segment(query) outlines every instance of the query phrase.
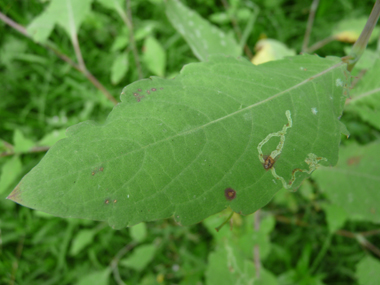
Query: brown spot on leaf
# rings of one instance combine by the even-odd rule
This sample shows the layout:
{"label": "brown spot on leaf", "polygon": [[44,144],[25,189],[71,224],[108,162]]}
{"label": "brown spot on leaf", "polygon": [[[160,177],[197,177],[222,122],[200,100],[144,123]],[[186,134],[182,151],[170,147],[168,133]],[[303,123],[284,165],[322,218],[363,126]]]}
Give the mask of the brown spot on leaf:
{"label": "brown spot on leaf", "polygon": [[104,169],[104,167],[100,167],[99,170],[100,171],[102,172]]}
{"label": "brown spot on leaf", "polygon": [[354,156],[347,159],[347,165],[351,166],[352,165],[357,165],[359,164],[362,157],[360,156]]}
{"label": "brown spot on leaf", "polygon": [[264,156],[264,161],[263,165],[264,169],[268,170],[272,168],[275,162],[275,161],[269,154],[268,156]]}
{"label": "brown spot on leaf", "polygon": [[114,201],[113,199],[113,203],[116,203],[117,202],[116,198]]}
{"label": "brown spot on leaf", "polygon": [[158,89],[155,88],[150,89],[154,92]]}
{"label": "brown spot on leaf", "polygon": [[142,90],[143,89],[138,89],[138,92],[141,92]]}
{"label": "brown spot on leaf", "polygon": [[103,202],[106,204],[109,204],[110,200],[109,202],[109,199],[107,199]]}
{"label": "brown spot on leaf", "polygon": [[95,175],[95,171],[94,171],[91,173],[93,177]]}
{"label": "brown spot on leaf", "polygon": [[147,94],[150,94],[150,90],[147,90]]}
{"label": "brown spot on leaf", "polygon": [[230,188],[226,188],[224,192],[226,199],[230,201],[236,198],[236,191],[234,189]]}

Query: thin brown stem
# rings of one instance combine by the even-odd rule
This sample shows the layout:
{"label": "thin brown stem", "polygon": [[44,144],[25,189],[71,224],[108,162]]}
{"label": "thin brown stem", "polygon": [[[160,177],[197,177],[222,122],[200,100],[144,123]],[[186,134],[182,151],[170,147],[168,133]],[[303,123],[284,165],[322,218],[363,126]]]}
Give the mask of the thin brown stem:
{"label": "thin brown stem", "polygon": [[335,40],[335,36],[330,36],[314,44],[310,47],[305,50],[305,52],[310,53],[314,52],[314,51],[319,49],[329,43]]}
{"label": "thin brown stem", "polygon": [[361,234],[361,235],[366,237],[380,234],[380,229],[376,229],[378,230],[373,230],[359,233]]}
{"label": "thin brown stem", "polygon": [[[230,15],[230,20],[231,22],[236,35],[239,41],[242,37],[242,34],[240,28],[234,15]],[[247,57],[250,59],[253,57],[253,54],[249,48],[247,44],[245,44],[244,47],[244,51]],[[221,0],[222,3],[226,11],[228,11],[229,7],[228,2],[225,0]]]}
{"label": "thin brown stem", "polygon": [[[68,56],[62,53],[55,48],[49,43],[45,44],[37,43],[47,49],[51,50],[54,53],[60,58],[66,62],[75,69],[84,74],[87,79],[98,89],[102,92],[105,97],[116,105],[118,102],[107,90],[88,70],[82,68],[77,64],[71,60]],[[24,27],[17,23],[12,20],[2,13],[0,11],[0,20],[7,24],[28,38],[32,39],[31,38],[27,31]],[[75,45],[74,48],[75,50]]]}
{"label": "thin brown stem", "polygon": [[350,88],[353,89],[356,85],[362,78],[366,73],[367,71],[368,70],[364,69],[360,71],[358,75],[353,78]]}
{"label": "thin brown stem", "polygon": [[311,32],[313,24],[315,17],[316,11],[318,7],[319,3],[319,0],[313,0],[310,10],[308,20],[307,27],[304,38],[302,47],[302,51],[303,53],[306,52],[309,42]]}
{"label": "thin brown stem", "polygon": [[131,4],[130,0],[126,0],[127,14],[127,16],[126,17],[122,17],[129,30],[130,34],[130,42],[132,46],[132,50],[134,55],[135,62],[138,73],[139,79],[142,79],[143,77],[140,61],[138,52],[134,36],[133,28],[133,24],[131,8]]}
{"label": "thin brown stem", "polygon": [[[30,150],[24,153],[24,154],[31,153],[46,152],[50,147],[41,146],[37,146],[30,149]],[[0,153],[0,157],[12,156],[13,155],[18,154],[13,151],[9,152],[4,152]]]}
{"label": "thin brown stem", "polygon": [[380,92],[380,88],[375,89],[371,90],[351,99],[346,100],[346,103],[345,104],[347,105],[362,98],[369,96],[378,92]]}
{"label": "thin brown stem", "polygon": [[[254,244],[253,254],[255,267],[256,273],[256,279],[260,279],[261,264],[260,257],[260,249],[258,244],[256,244],[255,246]],[[260,229],[260,215],[261,211],[259,208],[254,214],[254,231],[258,233]]]}
{"label": "thin brown stem", "polygon": [[86,73],[87,71],[83,57],[81,52],[80,45],[78,39],[76,31],[75,33],[72,33],[71,37],[72,45],[73,45],[76,56],[79,66],[79,67],[83,73]]}
{"label": "thin brown stem", "polygon": [[15,22],[11,19],[7,17],[7,16],[0,12],[0,20],[7,24],[22,34],[27,37],[30,38],[30,36],[27,32],[25,28],[19,24]]}
{"label": "thin brown stem", "polygon": [[380,257],[380,249],[378,248],[367,240],[365,237],[359,234],[358,233],[355,237],[356,239],[361,245],[369,250],[375,254],[379,257]]}

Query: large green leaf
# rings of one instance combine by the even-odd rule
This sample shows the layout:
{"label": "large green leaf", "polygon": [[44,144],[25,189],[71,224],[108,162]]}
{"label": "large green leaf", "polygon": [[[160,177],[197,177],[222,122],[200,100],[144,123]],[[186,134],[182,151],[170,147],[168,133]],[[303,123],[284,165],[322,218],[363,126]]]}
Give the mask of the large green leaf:
{"label": "large green leaf", "polygon": [[379,163],[380,157],[380,143],[373,143],[365,146],[353,145],[346,147],[342,147],[340,153],[340,159],[336,167],[332,168],[327,168],[323,167],[313,174],[322,191],[324,191],[332,202],[345,210],[348,218],[356,220],[368,220],[376,223],[380,223],[380,212],[379,208],[380,194],[379,188],[380,178],[380,167]]}
{"label": "large green leaf", "polygon": [[234,56],[239,56],[241,53],[241,49],[234,38],[230,35],[225,34],[223,31],[212,25],[206,20],[201,17],[195,12],[187,7],[177,0],[168,0],[166,4],[166,13],[169,20],[175,28],[185,39],[191,48],[194,54],[199,60],[204,61],[212,54],[222,54]]}
{"label": "large green leaf", "polygon": [[63,217],[76,217],[107,221],[113,227],[120,228],[141,222],[174,216],[175,220],[185,225],[195,223],[229,206],[235,211],[248,215],[268,203],[276,192],[282,188],[295,189],[320,163],[324,165],[336,165],[342,125],[339,120],[345,100],[343,90],[346,83],[345,67],[339,58],[322,59],[316,56],[303,55],[255,66],[245,60],[221,56],[212,56],[209,62],[188,64],[177,78],[170,80],[154,78],[138,81],[126,87],[121,98],[122,102],[113,109],[103,126],[90,122],[84,122],[68,129],[66,138],[54,145],[39,164],[24,177],[8,198],[26,206]]}

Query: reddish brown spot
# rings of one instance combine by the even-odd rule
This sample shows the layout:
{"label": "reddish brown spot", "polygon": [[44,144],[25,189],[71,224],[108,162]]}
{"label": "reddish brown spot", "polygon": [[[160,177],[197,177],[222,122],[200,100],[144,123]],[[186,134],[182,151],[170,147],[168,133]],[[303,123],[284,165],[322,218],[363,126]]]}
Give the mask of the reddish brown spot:
{"label": "reddish brown spot", "polygon": [[360,163],[361,157],[362,156],[353,156],[355,157],[348,158],[347,161],[347,165],[358,165]]}
{"label": "reddish brown spot", "polygon": [[142,90],[143,89],[138,89],[138,92],[141,92]]}
{"label": "reddish brown spot", "polygon": [[113,203],[116,203],[117,202],[116,198],[114,201],[113,199]]}
{"label": "reddish brown spot", "polygon": [[91,174],[92,174],[93,177],[95,174],[94,170]]}
{"label": "reddish brown spot", "polygon": [[235,199],[236,195],[236,191],[234,189],[230,188],[226,188],[224,192],[226,199],[230,201],[234,199]]}
{"label": "reddish brown spot", "polygon": [[160,86],[160,90],[163,90],[162,86],[161,88]]}
{"label": "reddish brown spot", "polygon": [[156,88],[153,88],[151,89],[153,92],[157,90]]}
{"label": "reddish brown spot", "polygon": [[98,170],[102,172],[104,169],[103,167],[99,167],[101,168]]}
{"label": "reddish brown spot", "polygon": [[109,204],[110,200],[109,202],[109,199],[106,199],[104,203],[107,204]]}
{"label": "reddish brown spot", "polygon": [[147,94],[150,94],[150,90],[147,90]]}
{"label": "reddish brown spot", "polygon": [[133,95],[137,97],[138,96],[140,95],[137,93],[133,93]]}
{"label": "reddish brown spot", "polygon": [[275,162],[275,161],[269,154],[268,156],[264,156],[264,161],[263,165],[266,170],[268,170],[272,168]]}

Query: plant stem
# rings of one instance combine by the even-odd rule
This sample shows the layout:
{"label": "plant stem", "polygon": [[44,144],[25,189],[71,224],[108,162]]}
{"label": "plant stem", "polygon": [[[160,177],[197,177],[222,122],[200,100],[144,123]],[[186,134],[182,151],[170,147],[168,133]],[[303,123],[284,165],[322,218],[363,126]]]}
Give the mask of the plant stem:
{"label": "plant stem", "polygon": [[[29,151],[24,153],[24,154],[27,153],[31,153],[46,152],[51,147],[41,146],[38,146],[31,148]],[[4,152],[0,153],[0,157],[4,157],[13,155],[17,154],[13,151],[9,152]]]}
{"label": "plant stem", "polygon": [[[60,58],[66,62],[71,66],[80,72],[99,90],[103,93],[106,98],[116,105],[118,102],[108,91],[87,69],[85,69],[74,62],[66,55],[62,53],[56,49],[49,43],[45,44],[37,43],[47,49],[51,50],[54,53]],[[31,40],[31,37],[25,28],[19,24],[15,22],[2,13],[0,11],[0,20],[7,24]],[[75,45],[74,48],[75,50]],[[84,67],[84,62],[83,65]]]}
{"label": "plant stem", "polygon": [[316,269],[317,269],[323,258],[325,256],[328,249],[331,243],[332,234],[329,234],[325,240],[318,254],[310,268],[310,273],[314,273]]}
{"label": "plant stem", "polygon": [[[239,41],[242,37],[242,34],[239,26],[238,26],[236,18],[232,15],[230,15],[230,20],[231,22],[236,35]],[[244,51],[248,58],[250,59],[254,56],[253,55],[247,44],[244,44]],[[222,3],[226,11],[229,9],[229,6],[227,1],[225,0],[221,0]]]}
{"label": "plant stem", "polygon": [[358,61],[365,50],[373,30],[379,18],[380,14],[380,0],[376,0],[376,1],[370,15],[364,28],[358,39],[353,46],[351,51],[346,60],[347,60],[347,70],[350,71],[353,69],[357,61]]}
{"label": "plant stem", "polygon": [[80,47],[76,31],[75,33],[72,33],[71,38],[72,44],[77,58],[79,67],[83,73],[86,73],[87,71],[83,58]]}
{"label": "plant stem", "polygon": [[380,249],[378,248],[367,240],[363,235],[359,234],[358,234],[356,235],[355,236],[356,240],[364,247],[368,249],[378,256],[379,258],[380,256]]}
{"label": "plant stem", "polygon": [[305,50],[305,52],[310,53],[311,53],[318,49],[335,40],[335,38],[334,36],[330,36],[314,44],[310,47]]}
{"label": "plant stem", "polygon": [[118,267],[118,263],[120,259],[134,247],[138,244],[134,242],[132,242],[122,248],[111,261],[110,267],[113,272],[114,278],[117,284],[119,285],[123,285],[125,284],[122,280],[119,273]]}
{"label": "plant stem", "polygon": [[123,14],[122,18],[129,30],[130,34],[130,41],[132,46],[132,50],[134,55],[135,62],[138,73],[139,79],[142,79],[143,77],[140,61],[134,36],[133,27],[132,15],[131,10],[131,5],[130,0],[126,0],[127,14],[126,16],[123,12]]}
{"label": "plant stem", "polygon": [[232,217],[234,213],[233,211],[232,211],[228,218],[219,226],[214,229],[218,232],[219,232],[219,231]]}
{"label": "plant stem", "polygon": [[315,17],[316,11],[318,7],[319,3],[319,0],[313,0],[310,10],[308,19],[307,28],[305,34],[303,43],[302,47],[302,51],[303,53],[306,52],[309,42],[311,32],[313,24]]}
{"label": "plant stem", "polygon": [[[260,249],[258,244],[257,243],[254,247],[253,251],[254,261],[256,273],[256,279],[260,280],[260,271],[261,267],[260,254]],[[254,214],[254,229],[256,233],[258,233],[260,229],[260,214],[261,212],[259,208]]]}

